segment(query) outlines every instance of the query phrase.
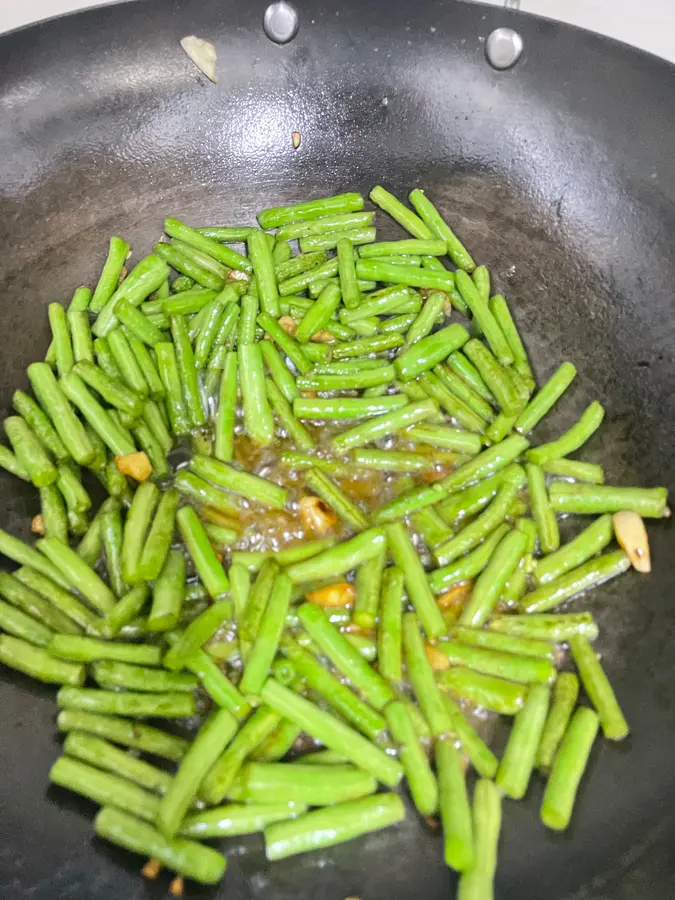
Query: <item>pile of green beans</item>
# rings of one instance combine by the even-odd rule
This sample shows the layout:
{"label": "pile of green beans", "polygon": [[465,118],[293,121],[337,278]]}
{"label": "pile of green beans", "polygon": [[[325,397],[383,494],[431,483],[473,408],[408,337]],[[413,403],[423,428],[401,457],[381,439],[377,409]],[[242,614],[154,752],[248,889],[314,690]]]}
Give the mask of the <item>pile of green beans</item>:
{"label": "pile of green beans", "polygon": [[[51,342],[46,358],[27,368],[34,397],[18,390],[4,425],[10,447],[0,447],[0,467],[36,488],[35,546],[0,530],[0,552],[19,567],[0,574],[0,662],[45,683],[58,685],[58,728],[68,735],[50,781],[99,803],[95,833],[184,877],[215,884],[226,871],[226,856],[201,841],[263,831],[269,861],[318,849],[394,825],[403,819],[402,780],[419,815],[441,819],[445,862],[460,874],[459,898],[492,898],[503,798],[522,799],[536,769],[547,780],[540,818],[549,829],[566,829],[595,735],[621,741],[630,728],[592,645],[599,631],[591,614],[568,602],[630,568],[629,555],[616,546],[612,514],[625,509],[651,519],[669,515],[666,489],[607,486],[601,466],[566,458],[590,440],[605,416],[597,400],[558,439],[535,445],[535,427],[571,386],[577,369],[565,361],[537,391],[527,351],[506,302],[422,190],[411,191],[412,210],[380,186],[369,197],[407,232],[403,239],[379,241],[373,212],[357,192],[263,210],[256,226],[193,228],[171,216],[163,223],[168,240],[126,272],[129,244],[114,236],[97,285],[78,288],[69,304],[49,303]],[[501,760],[484,741],[477,723],[486,713],[514,719]],[[194,717],[204,713],[193,741],[143,721]],[[561,543],[559,514],[596,515],[569,543]],[[97,480],[109,495],[97,510],[89,491]],[[480,776],[471,798],[464,773],[468,765]],[[574,670],[558,674],[568,646]],[[319,750],[296,758],[309,737]]]}

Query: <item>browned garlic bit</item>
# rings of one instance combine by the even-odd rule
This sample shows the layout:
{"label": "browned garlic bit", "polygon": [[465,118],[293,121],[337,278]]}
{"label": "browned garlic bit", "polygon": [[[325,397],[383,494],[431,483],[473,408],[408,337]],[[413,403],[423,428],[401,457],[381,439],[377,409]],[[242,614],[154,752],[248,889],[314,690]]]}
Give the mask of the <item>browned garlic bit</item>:
{"label": "browned garlic bit", "polygon": [[169,888],[170,892],[173,897],[182,897],[184,893],[184,880],[183,876],[177,876],[171,883]]}
{"label": "browned garlic bit", "polygon": [[126,476],[130,477],[139,482],[146,481],[152,473],[152,466],[146,453],[142,451],[115,457],[115,463],[119,471]]}
{"label": "browned garlic bit", "polygon": [[278,319],[278,323],[284,330],[288,335],[293,335],[297,329],[297,324],[291,315],[283,316]]}
{"label": "browned garlic bit", "polygon": [[634,569],[642,573],[649,573],[651,569],[650,551],[646,529],[643,520],[640,515],[632,511],[624,510],[613,514],[613,523],[616,540],[628,556]]}
{"label": "browned garlic bit", "polygon": [[141,870],[144,877],[153,880],[157,878],[162,869],[162,864],[157,858],[149,858]]}
{"label": "browned garlic bit", "polygon": [[228,273],[226,277],[226,281],[250,281],[248,274],[239,270],[231,269]]}
{"label": "browned garlic bit", "polygon": [[313,496],[306,496],[299,501],[300,515],[304,528],[317,535],[325,535],[334,527],[337,522],[337,517],[319,497]]}
{"label": "browned garlic bit", "polygon": [[31,523],[31,531],[36,534],[44,536],[45,532],[44,521],[42,515],[38,514],[39,515],[34,516]]}
{"label": "browned garlic bit", "polygon": [[330,343],[334,340],[334,336],[329,331],[325,330],[321,330],[314,333],[311,338],[312,342],[319,343]]}
{"label": "browned garlic bit", "polygon": [[216,73],[216,66],[217,56],[215,46],[209,41],[190,35],[181,39],[180,44],[184,51],[200,70],[215,84],[217,80]]}
{"label": "browned garlic bit", "polygon": [[441,671],[449,668],[450,665],[448,657],[430,644],[425,644],[425,652],[428,660],[432,668],[436,671]]}
{"label": "browned garlic bit", "polygon": [[352,607],[355,599],[355,590],[353,585],[347,582],[336,583],[306,594],[307,600],[323,607]]}
{"label": "browned garlic bit", "polygon": [[437,599],[438,606],[443,610],[447,610],[454,609],[461,610],[471,593],[473,582],[469,580],[461,583],[450,588],[439,595]]}

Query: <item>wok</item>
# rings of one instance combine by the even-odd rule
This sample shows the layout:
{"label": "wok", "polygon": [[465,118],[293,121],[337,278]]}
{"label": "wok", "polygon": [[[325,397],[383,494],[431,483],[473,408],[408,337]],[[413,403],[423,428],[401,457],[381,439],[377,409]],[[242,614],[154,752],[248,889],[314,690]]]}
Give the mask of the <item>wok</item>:
{"label": "wok", "polygon": [[[605,463],[609,482],[673,485],[675,285],[675,69],[651,56],[580,30],[521,14],[434,0],[407,3],[305,0],[298,38],[283,48],[270,43],[261,29],[264,5],[223,0],[147,0],[47,22],[0,38],[0,314],[0,406],[7,415],[13,388],[25,386],[25,367],[47,347],[46,304],[96,280],[111,233],[124,234],[140,257],[159,236],[163,215],[173,213],[192,223],[248,223],[261,206],[382,183],[399,194],[423,185],[510,300],[540,379],[569,357],[581,374],[541,439],[566,428],[592,398],[606,403],[609,418],[584,455]],[[501,900],[611,900],[675,896],[674,775],[675,716],[672,689],[675,644],[671,529],[662,523],[650,528],[655,569],[651,576],[628,575],[584,600],[601,622],[599,648],[633,730],[621,747],[598,741],[570,831],[561,837],[546,832],[537,819],[542,785],[536,778],[525,803],[507,802],[495,894]],[[16,900],[131,900],[164,894],[167,883],[149,886],[138,877],[139,861],[92,839],[93,807],[47,785],[47,772],[59,752],[53,691],[1,671],[0,897]],[[439,834],[430,832],[411,814],[403,826],[327,852],[266,866],[259,837],[230,841],[227,880],[214,893],[190,887],[190,895],[226,898],[440,898],[454,895],[454,876],[443,866]],[[514,70],[497,73],[486,64],[482,43],[494,26],[513,25],[524,39],[524,55]],[[0,525],[26,538],[35,493],[2,473]],[[179,48],[179,38],[192,32],[216,42],[219,85],[208,85]],[[303,134],[300,151],[292,147],[293,130]]]}

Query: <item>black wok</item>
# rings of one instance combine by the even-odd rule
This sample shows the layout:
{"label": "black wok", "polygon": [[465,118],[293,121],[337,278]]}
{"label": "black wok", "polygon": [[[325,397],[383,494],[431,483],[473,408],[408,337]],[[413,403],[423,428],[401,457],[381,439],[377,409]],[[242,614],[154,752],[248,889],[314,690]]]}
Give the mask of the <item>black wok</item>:
{"label": "black wok", "polygon": [[[383,184],[400,194],[423,185],[510,298],[540,378],[569,357],[581,372],[570,398],[552,419],[551,431],[566,427],[591,398],[603,400],[610,415],[584,457],[605,462],[609,481],[673,486],[675,285],[675,69],[655,58],[583,31],[520,14],[433,0],[406,3],[308,0],[302,5],[300,35],[284,49],[269,43],[261,28],[264,4],[219,0],[149,0],[60,19],[0,38],[0,314],[0,412],[7,415],[13,388],[25,385],[25,367],[47,347],[46,304],[97,278],[110,233],[124,234],[140,256],[158,238],[163,215],[174,212],[192,223],[247,223],[264,204]],[[534,784],[525,803],[507,803],[495,896],[530,900],[660,898],[675,896],[674,747],[675,743],[672,530],[660,523],[651,528],[655,573],[645,578],[632,573],[588,599],[602,627],[599,647],[633,730],[625,746],[598,743],[570,831],[562,837],[547,833],[537,820],[542,785]],[[54,722],[54,692],[2,671],[0,686],[0,897],[15,900],[131,900],[164,894],[166,882],[148,887],[138,875],[139,861],[92,840],[92,807],[46,785],[48,769],[60,750]],[[226,882],[213,894],[190,888],[190,896],[385,900],[453,896],[454,876],[442,865],[440,839],[411,816],[402,827],[336,849],[267,867],[259,838],[231,841]],[[511,23],[523,37],[526,51],[516,69],[498,74],[484,61],[483,40],[495,26]],[[0,525],[26,537],[35,497],[2,473]],[[215,41],[218,52],[218,86],[207,84],[178,47],[179,38],[192,32]],[[290,143],[294,129],[303,135],[299,152]]]}

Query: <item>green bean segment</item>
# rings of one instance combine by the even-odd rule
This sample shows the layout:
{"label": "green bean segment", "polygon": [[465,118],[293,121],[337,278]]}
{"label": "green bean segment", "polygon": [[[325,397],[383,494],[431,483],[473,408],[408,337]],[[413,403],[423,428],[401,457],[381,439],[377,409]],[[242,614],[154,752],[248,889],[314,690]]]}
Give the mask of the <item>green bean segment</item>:
{"label": "green bean segment", "polygon": [[396,795],[390,793],[341,804],[329,809],[310,812],[300,817],[267,826],[264,833],[267,859],[271,861],[285,858],[296,854],[334,845],[386,827],[401,821],[405,815],[402,800]]}

